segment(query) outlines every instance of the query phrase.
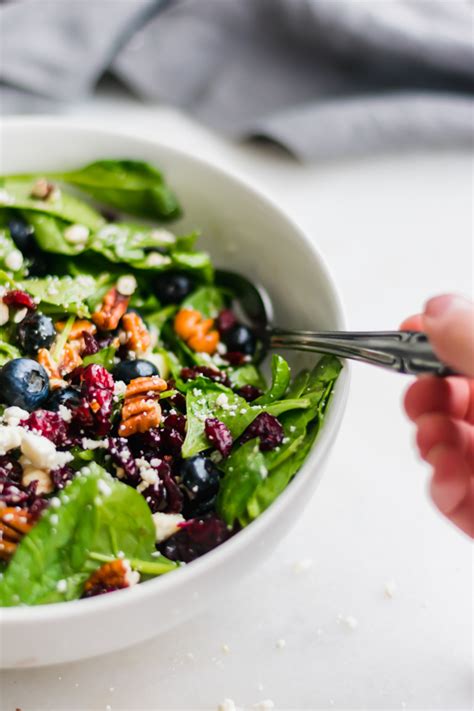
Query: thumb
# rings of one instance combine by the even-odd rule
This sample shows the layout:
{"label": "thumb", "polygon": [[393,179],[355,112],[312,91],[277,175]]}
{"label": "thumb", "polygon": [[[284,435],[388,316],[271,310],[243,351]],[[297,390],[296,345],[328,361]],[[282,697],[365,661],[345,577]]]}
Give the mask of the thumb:
{"label": "thumb", "polygon": [[430,299],[427,303],[422,317],[424,329],[438,357],[448,365],[467,376],[474,377],[474,304],[463,297],[454,295],[442,295]]}

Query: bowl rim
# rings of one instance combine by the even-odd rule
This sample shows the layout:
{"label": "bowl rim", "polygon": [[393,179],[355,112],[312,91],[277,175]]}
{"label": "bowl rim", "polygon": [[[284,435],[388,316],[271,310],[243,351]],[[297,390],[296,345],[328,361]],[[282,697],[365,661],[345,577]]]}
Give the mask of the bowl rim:
{"label": "bowl rim", "polygon": [[[273,503],[255,520],[232,538],[200,558],[173,571],[171,575],[160,576],[128,589],[115,591],[113,595],[33,606],[0,607],[0,626],[9,627],[26,625],[35,622],[45,623],[110,611],[118,607],[139,604],[140,601],[160,593],[164,594],[182,584],[189,584],[218,568],[221,562],[235,555],[255,538],[283,512],[315,473],[319,461],[323,460],[337,434],[345,409],[349,389],[350,370],[346,362],[333,397],[330,410],[324,426],[298,473]],[[329,285],[339,328],[344,329],[345,316],[340,293],[324,258],[314,243],[300,226],[264,191],[242,172],[222,167],[182,149],[176,148],[147,136],[143,138],[125,130],[109,129],[75,118],[42,115],[30,117],[12,116],[2,119],[0,131],[17,131],[23,129],[51,130],[55,128],[80,134],[85,141],[90,136],[104,136],[126,140],[168,155],[170,159],[177,156],[179,160],[212,173],[252,199],[258,200],[282,222],[286,231],[291,232],[298,242],[305,244],[315,260]]]}

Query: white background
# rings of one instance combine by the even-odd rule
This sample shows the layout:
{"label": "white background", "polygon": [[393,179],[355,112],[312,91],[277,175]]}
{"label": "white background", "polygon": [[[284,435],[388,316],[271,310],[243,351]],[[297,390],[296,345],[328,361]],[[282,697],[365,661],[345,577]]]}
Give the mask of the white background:
{"label": "white background", "polygon": [[[235,590],[228,599],[211,599],[208,612],[155,640],[117,654],[60,667],[2,673],[1,709],[7,711],[117,709],[214,709],[227,697],[243,708],[270,698],[278,709],[419,709],[466,710],[472,708],[472,544],[437,514],[425,495],[429,472],[416,455],[413,429],[402,414],[401,403],[406,378],[355,364],[346,416],[321,486],[290,534],[263,568],[243,579],[243,571],[235,570]],[[149,137],[192,152],[241,175],[269,193],[313,237],[338,283],[346,308],[348,326],[353,329],[395,329],[404,316],[417,311],[428,296],[445,291],[472,292],[472,180],[470,156],[457,152],[387,155],[350,162],[303,166],[272,148],[231,145],[169,109],[143,107],[111,98],[72,109],[90,122]],[[295,562],[309,558],[313,565],[301,574],[294,571]],[[359,623],[354,630],[338,620],[338,615],[353,616]],[[384,586],[394,580],[396,587],[392,600],[384,596]],[[288,274],[288,298],[297,275]]]}

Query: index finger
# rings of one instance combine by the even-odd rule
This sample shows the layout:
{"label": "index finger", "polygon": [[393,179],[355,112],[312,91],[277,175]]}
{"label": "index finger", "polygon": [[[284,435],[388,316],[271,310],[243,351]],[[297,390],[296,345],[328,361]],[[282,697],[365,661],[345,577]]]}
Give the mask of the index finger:
{"label": "index finger", "polygon": [[400,326],[400,330],[408,330],[423,331],[422,316],[419,314],[411,316],[404,320]]}

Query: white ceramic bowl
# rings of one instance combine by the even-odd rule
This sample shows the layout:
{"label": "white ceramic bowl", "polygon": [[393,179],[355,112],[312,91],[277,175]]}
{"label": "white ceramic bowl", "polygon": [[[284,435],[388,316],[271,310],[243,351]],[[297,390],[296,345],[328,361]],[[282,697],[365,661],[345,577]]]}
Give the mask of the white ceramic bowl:
{"label": "white ceramic bowl", "polygon": [[[240,271],[266,286],[273,300],[277,322],[283,326],[314,328],[342,328],[343,320],[337,291],[325,265],[312,242],[270,201],[240,180],[189,155],[147,140],[84,127],[69,121],[50,119],[12,119],[3,121],[1,137],[1,172],[6,173],[71,169],[103,157],[122,157],[147,160],[161,167],[180,198],[187,214],[177,228],[200,227],[203,233],[202,245],[209,249],[217,265]],[[202,558],[177,571],[127,590],[91,599],[46,606],[7,608],[0,612],[0,662],[3,667],[31,667],[71,661],[116,650],[149,638],[189,618],[211,601],[237,585],[245,573],[271,554],[279,540],[291,527],[314,491],[338,429],[345,405],[348,377],[346,368],[339,380],[326,422],[309,457],[289,487],[263,515],[231,540]],[[290,362],[297,368],[316,359],[288,353]]]}

